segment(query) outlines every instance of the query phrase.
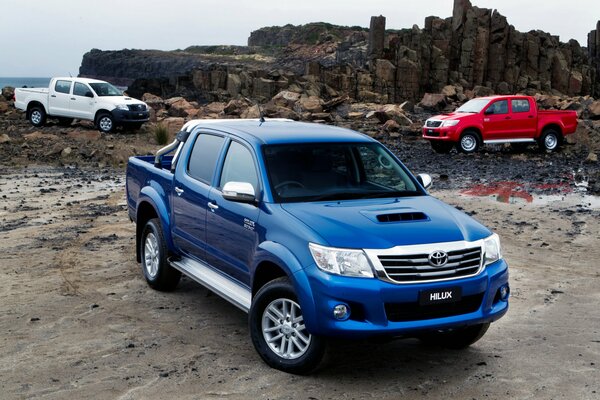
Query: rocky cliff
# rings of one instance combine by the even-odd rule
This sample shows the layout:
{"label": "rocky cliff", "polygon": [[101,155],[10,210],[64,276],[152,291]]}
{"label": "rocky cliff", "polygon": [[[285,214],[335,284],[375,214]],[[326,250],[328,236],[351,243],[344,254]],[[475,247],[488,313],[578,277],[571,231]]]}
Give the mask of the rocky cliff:
{"label": "rocky cliff", "polygon": [[251,33],[247,46],[199,46],[172,52],[137,50],[107,51],[93,50],[84,55],[79,75],[97,77],[129,85],[129,93],[137,97],[147,92],[166,97],[177,95],[199,101],[221,101],[243,96],[267,100],[283,89],[327,98],[346,95],[355,100],[385,103],[421,99],[425,93],[439,93],[446,85],[453,85],[460,92],[470,90],[477,94],[518,92],[600,96],[600,23],[589,35],[587,48],[581,47],[577,41],[560,42],[557,37],[542,31],[519,32],[497,11],[473,6],[469,0],[454,0],[453,16],[447,18],[427,17],[423,28],[416,27],[395,31],[385,31],[385,16],[373,17],[369,29],[357,27],[341,27],[323,23],[263,28]]}

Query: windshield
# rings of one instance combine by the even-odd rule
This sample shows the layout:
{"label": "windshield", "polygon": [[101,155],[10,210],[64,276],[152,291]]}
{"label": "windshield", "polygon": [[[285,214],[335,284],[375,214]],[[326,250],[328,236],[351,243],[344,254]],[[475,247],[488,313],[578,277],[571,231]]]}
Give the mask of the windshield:
{"label": "windshield", "polygon": [[300,144],[294,144],[265,146],[263,150],[271,188],[276,202],[288,202],[400,197],[405,196],[416,196],[425,194],[417,186],[408,173],[383,146],[377,143],[322,143]]}
{"label": "windshield", "polygon": [[109,83],[103,82],[98,82],[94,83],[89,84],[97,95],[101,97],[108,96],[122,96],[122,92],[120,91],[114,86]]}
{"label": "windshield", "polygon": [[455,112],[460,113],[478,113],[488,104],[490,100],[488,99],[474,99],[469,101],[457,109]]}

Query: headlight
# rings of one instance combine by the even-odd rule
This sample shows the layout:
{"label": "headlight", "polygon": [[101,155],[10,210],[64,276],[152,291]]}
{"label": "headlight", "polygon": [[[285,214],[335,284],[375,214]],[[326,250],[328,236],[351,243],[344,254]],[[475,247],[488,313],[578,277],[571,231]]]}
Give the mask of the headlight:
{"label": "headlight", "polygon": [[125,104],[120,104],[116,106],[117,109],[124,110],[129,110],[128,106]]}
{"label": "headlight", "polygon": [[486,265],[490,264],[502,258],[501,248],[499,236],[496,234],[494,234],[484,240],[485,264]]}
{"label": "headlight", "polygon": [[446,120],[442,122],[442,126],[445,127],[450,127],[455,126],[461,121],[457,120]]}
{"label": "headlight", "polygon": [[309,243],[309,248],[317,266],[322,270],[329,273],[340,275],[358,277],[373,277],[373,271],[365,254],[362,250],[345,249],[331,248]]}

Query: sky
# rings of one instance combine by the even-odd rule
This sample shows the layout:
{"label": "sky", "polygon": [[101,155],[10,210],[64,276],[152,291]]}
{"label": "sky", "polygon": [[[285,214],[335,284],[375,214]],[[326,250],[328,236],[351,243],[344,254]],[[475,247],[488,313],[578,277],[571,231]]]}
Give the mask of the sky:
{"label": "sky", "polygon": [[[192,45],[207,45],[222,44],[245,45],[250,32],[265,26],[284,25],[290,23],[295,25],[322,21],[340,25],[368,27],[371,15],[385,15],[387,29],[411,28],[415,23],[422,28],[426,16],[433,15],[445,18],[452,15],[453,0],[302,0],[298,1],[272,0],[232,1],[172,0],[0,0],[0,14],[2,18],[2,38],[0,42],[0,77],[46,77],[71,74],[77,75],[83,54],[93,48],[105,50],[119,50],[125,48],[171,50],[185,48]],[[600,18],[600,0],[578,0],[569,2],[562,0],[471,0],[472,4],[484,8],[496,8],[520,31],[540,29],[559,36],[562,42],[575,38],[583,46],[587,46],[587,33],[593,29]]]}

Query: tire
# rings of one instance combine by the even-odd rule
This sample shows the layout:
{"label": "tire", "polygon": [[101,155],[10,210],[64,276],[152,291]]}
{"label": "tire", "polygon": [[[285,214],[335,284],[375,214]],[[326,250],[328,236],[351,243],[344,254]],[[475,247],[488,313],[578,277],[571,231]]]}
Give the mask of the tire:
{"label": "tire", "polygon": [[35,106],[30,109],[29,113],[28,118],[31,124],[36,127],[40,127],[46,124],[47,115],[43,107],[39,106]]}
{"label": "tire", "polygon": [[167,260],[168,254],[168,249],[159,220],[155,218],[147,222],[142,231],[140,243],[140,250],[142,271],[147,282],[152,288],[161,291],[171,291],[175,289],[181,277],[181,273],[170,266]]}
{"label": "tire", "polygon": [[60,126],[64,126],[67,127],[71,125],[74,119],[73,118],[59,117],[58,119],[58,123]]}
{"label": "tire", "polygon": [[[322,361],[325,353],[326,345],[325,339],[309,333],[304,326],[300,307],[292,285],[287,277],[275,279],[263,286],[254,297],[249,316],[249,325],[252,341],[256,350],[264,361],[273,368],[293,374],[307,374],[315,370]],[[279,349],[285,348],[285,354],[281,354]],[[296,320],[291,316],[296,314]],[[269,338],[273,343],[268,343]]]}
{"label": "tire", "polygon": [[461,136],[458,145],[460,151],[467,154],[476,152],[480,146],[480,141],[479,137],[477,133],[473,131],[465,131]]}
{"label": "tire", "polygon": [[557,130],[553,128],[549,128],[544,131],[542,135],[539,139],[538,144],[541,150],[548,151],[552,151],[556,150],[560,147],[562,140],[562,136]]}
{"label": "tire", "polygon": [[425,334],[419,337],[420,340],[429,345],[434,345],[452,349],[463,349],[473,344],[483,337],[491,324],[488,323],[471,326],[446,332],[433,332]]}
{"label": "tire", "polygon": [[105,133],[109,133],[113,131],[115,127],[114,119],[111,114],[107,113],[103,113],[99,115],[98,116],[96,120],[96,125],[101,132]]}
{"label": "tire", "polygon": [[446,154],[450,152],[454,146],[454,144],[452,143],[443,142],[435,141],[430,141],[432,149],[437,153],[442,154]]}

